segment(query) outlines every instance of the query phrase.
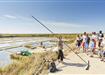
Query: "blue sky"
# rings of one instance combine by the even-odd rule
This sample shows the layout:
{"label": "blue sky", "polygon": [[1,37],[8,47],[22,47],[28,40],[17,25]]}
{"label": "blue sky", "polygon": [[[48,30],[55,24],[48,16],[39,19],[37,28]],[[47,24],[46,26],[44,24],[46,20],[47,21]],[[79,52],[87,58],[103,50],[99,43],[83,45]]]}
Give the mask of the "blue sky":
{"label": "blue sky", "polygon": [[53,31],[56,33],[80,33],[85,31],[88,32],[96,31],[97,33],[99,30],[103,30],[104,33],[105,31],[105,1],[103,0],[0,0],[0,33],[50,33],[38,23],[31,17],[32,15],[34,16],[41,21]]}

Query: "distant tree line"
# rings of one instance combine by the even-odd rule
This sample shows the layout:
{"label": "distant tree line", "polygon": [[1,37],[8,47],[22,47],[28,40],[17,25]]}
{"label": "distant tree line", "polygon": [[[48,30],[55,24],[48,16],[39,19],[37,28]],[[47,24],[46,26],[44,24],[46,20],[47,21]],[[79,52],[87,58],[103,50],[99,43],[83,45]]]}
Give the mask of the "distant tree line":
{"label": "distant tree line", "polygon": [[76,38],[76,35],[78,34],[0,34],[0,38],[9,37],[57,37],[62,36],[64,38]]}

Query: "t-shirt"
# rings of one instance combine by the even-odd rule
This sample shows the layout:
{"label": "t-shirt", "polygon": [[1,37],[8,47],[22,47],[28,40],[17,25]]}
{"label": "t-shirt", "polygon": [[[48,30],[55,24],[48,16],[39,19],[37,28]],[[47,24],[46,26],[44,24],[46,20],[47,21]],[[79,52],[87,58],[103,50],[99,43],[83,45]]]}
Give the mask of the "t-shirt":
{"label": "t-shirt", "polygon": [[88,43],[89,45],[90,41],[90,37],[87,37],[87,39],[86,43]]}
{"label": "t-shirt", "polygon": [[81,36],[80,41],[82,44],[83,39]]}
{"label": "t-shirt", "polygon": [[102,40],[104,36],[103,33],[99,33],[98,36],[99,41],[101,38]]}
{"label": "t-shirt", "polygon": [[94,48],[95,47],[95,43],[92,41],[90,44],[90,48]]}
{"label": "t-shirt", "polygon": [[59,49],[63,49],[63,41],[61,40],[59,40],[58,45]]}
{"label": "t-shirt", "polygon": [[86,35],[84,35],[82,36],[83,42],[86,42]]}
{"label": "t-shirt", "polygon": [[105,45],[105,40],[102,41],[100,46],[104,47]]}
{"label": "t-shirt", "polygon": [[97,35],[92,35],[92,40],[93,38],[96,42],[97,38]]}
{"label": "t-shirt", "polygon": [[77,41],[81,39],[78,37],[77,37],[76,41],[77,39]]}

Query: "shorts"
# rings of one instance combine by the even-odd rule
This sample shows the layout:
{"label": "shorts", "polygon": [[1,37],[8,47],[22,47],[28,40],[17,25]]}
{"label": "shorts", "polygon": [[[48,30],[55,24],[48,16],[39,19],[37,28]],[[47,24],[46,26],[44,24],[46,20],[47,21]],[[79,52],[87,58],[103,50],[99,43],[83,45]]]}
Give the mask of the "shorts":
{"label": "shorts", "polygon": [[88,43],[85,43],[85,47],[87,50],[89,46]]}
{"label": "shorts", "polygon": [[64,55],[62,50],[59,50],[58,54],[59,52],[58,56],[58,60],[59,58],[62,62],[63,61]]}
{"label": "shorts", "polygon": [[85,47],[85,42],[82,42],[81,46],[82,44],[82,47]]}

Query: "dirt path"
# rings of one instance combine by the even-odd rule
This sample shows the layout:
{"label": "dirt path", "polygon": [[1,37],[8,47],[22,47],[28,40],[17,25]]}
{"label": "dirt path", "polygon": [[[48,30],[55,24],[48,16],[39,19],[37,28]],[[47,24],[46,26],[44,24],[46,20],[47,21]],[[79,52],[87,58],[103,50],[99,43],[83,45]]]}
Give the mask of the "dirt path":
{"label": "dirt path", "polygon": [[[89,70],[85,70],[86,66],[86,64],[82,61],[80,61],[82,60],[78,58],[75,54],[71,52],[66,58],[65,60],[64,58],[64,64],[61,64],[61,63],[57,65],[57,68],[61,70],[55,73],[49,73],[49,75],[62,75],[69,74],[67,75],[72,74],[105,74],[105,62],[101,62],[99,58],[96,56],[93,58],[90,57],[83,53],[78,54],[84,59],[87,60],[91,61],[90,62],[90,69]],[[56,64],[58,63],[57,61]]]}

